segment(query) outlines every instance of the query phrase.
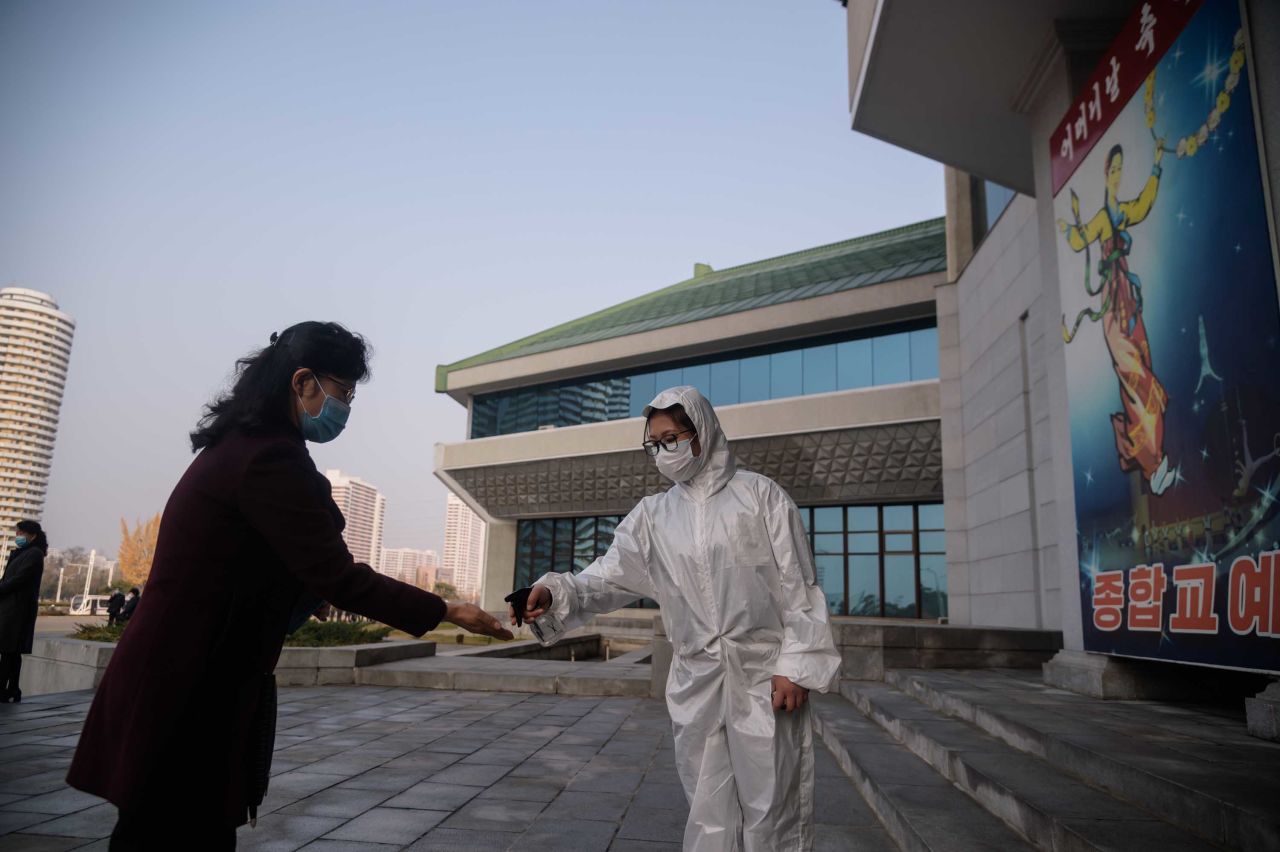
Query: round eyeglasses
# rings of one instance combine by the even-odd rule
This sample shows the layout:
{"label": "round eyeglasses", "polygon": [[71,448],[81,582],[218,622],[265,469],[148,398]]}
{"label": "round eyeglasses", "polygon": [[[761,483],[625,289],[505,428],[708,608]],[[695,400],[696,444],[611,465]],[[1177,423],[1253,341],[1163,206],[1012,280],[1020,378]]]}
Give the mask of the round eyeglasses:
{"label": "round eyeglasses", "polygon": [[660,449],[670,452],[675,452],[679,443],[678,436],[684,434],[696,434],[696,430],[684,430],[661,439],[644,441],[642,446],[647,454],[652,457],[656,457]]}

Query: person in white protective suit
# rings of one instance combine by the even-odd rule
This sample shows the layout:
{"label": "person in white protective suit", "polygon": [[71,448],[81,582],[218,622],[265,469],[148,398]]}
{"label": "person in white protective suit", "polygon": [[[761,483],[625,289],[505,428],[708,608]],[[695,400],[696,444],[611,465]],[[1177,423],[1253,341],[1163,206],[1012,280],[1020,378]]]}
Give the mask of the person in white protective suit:
{"label": "person in white protective suit", "polygon": [[813,848],[814,763],[812,726],[806,699],[808,690],[827,691],[839,667],[823,591],[816,583],[814,564],[798,508],[780,486],[766,477],[737,469],[714,409],[694,387],[678,387],[661,392],[646,408],[646,449],[674,487],[665,493],[645,498],[617,527],[611,549],[581,573],[548,573],[530,589],[524,617],[564,625],[548,641],[581,624],[592,614],[609,612],[647,596],[658,601],[674,653],[665,697],[673,723],[677,767],[691,808],[683,845],[688,852],[806,850]]}

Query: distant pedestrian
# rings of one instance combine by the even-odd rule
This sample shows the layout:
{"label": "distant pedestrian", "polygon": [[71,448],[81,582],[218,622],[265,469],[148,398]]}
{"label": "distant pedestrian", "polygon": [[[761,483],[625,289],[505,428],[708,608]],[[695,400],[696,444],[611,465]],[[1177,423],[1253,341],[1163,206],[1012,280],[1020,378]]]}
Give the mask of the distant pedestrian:
{"label": "distant pedestrian", "polygon": [[16,525],[15,547],[8,556],[3,575],[0,579],[0,703],[16,703],[21,701],[19,682],[23,654],[31,654],[44,561],[48,548],[47,539],[39,523],[25,519]]}
{"label": "distant pedestrian", "polygon": [[122,611],[126,601],[125,595],[119,589],[115,589],[109,599],[107,605],[108,625],[113,626],[122,622]]}
{"label": "distant pedestrian", "polygon": [[125,598],[120,616],[122,622],[128,622],[133,615],[139,603],[141,594],[137,587],[132,587]]}
{"label": "distant pedestrian", "polygon": [[234,386],[212,402],[190,438],[195,457],[173,491],[164,510],[147,585],[148,606],[134,611],[92,702],[68,777],[71,786],[106,799],[119,809],[110,852],[208,852],[236,847],[236,827],[255,818],[269,779],[276,718],[275,669],[285,638],[325,601],[418,636],[445,619],[475,632],[512,638],[497,620],[473,604],[450,602],[381,574],[354,559],[342,537],[343,517],[305,445],[336,439],[348,420],[358,384],[369,375],[365,340],[334,323],[303,322],[273,336],[269,345],[239,361]]}

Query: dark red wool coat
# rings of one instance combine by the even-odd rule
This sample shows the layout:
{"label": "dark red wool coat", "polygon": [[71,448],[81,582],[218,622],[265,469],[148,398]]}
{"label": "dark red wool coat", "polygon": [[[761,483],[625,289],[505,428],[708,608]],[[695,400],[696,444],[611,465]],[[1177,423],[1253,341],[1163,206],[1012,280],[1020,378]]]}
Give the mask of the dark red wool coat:
{"label": "dark red wool coat", "polygon": [[331,497],[328,480],[317,471],[299,434],[290,430],[261,435],[231,434],[197,456],[173,491],[163,514],[153,566],[144,593],[94,698],[68,777],[71,786],[105,798],[123,809],[190,813],[216,823],[243,824],[246,820],[247,776],[252,753],[249,738],[262,675],[274,669],[292,612],[305,588],[334,605],[420,636],[437,625],[446,611],[439,597],[379,574],[354,560],[341,537],[342,517]]}

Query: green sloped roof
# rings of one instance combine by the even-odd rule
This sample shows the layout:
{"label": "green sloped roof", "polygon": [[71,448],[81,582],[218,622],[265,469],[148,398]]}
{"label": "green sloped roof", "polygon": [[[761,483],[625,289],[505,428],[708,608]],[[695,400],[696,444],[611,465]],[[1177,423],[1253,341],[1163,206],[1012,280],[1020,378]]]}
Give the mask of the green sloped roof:
{"label": "green sloped roof", "polygon": [[444,392],[449,372],[485,364],[824,295],[944,270],[946,266],[944,219],[940,218],[701,275],[448,365],[437,366],[436,390]]}

